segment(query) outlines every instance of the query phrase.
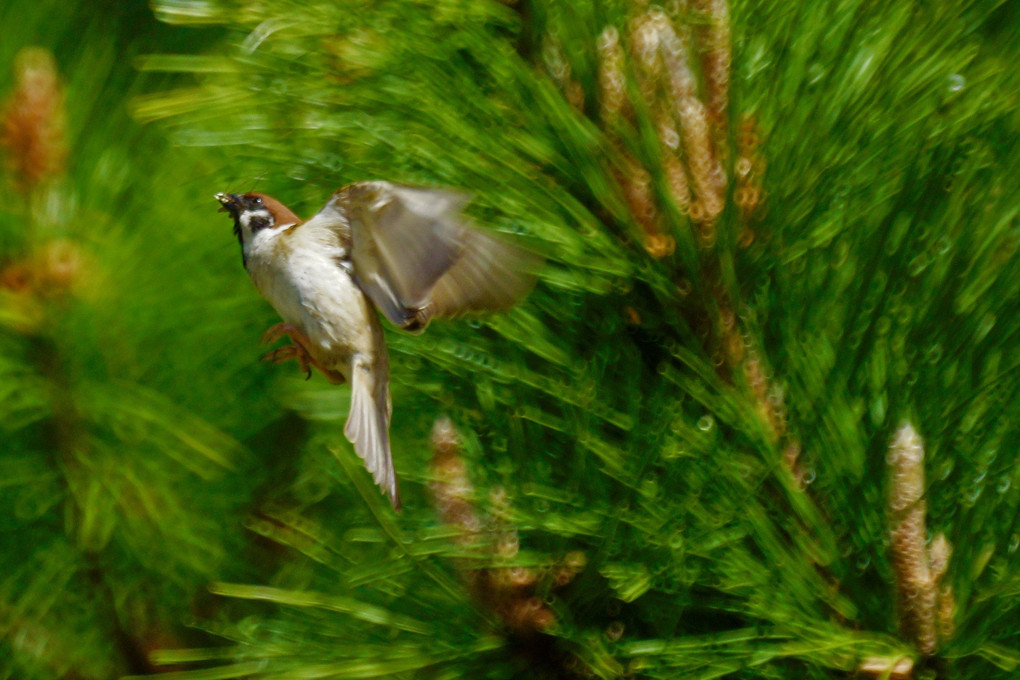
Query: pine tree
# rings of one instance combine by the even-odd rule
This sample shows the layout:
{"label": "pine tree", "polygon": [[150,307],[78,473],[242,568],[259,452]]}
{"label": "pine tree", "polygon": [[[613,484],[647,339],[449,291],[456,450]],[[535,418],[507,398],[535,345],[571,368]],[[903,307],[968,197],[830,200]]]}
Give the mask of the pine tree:
{"label": "pine tree", "polygon": [[247,402],[235,395],[267,393],[268,373],[256,371],[235,342],[261,312],[226,257],[232,244],[206,238],[205,206],[196,205],[186,178],[215,174],[216,166],[196,155],[182,156],[155,129],[146,130],[129,118],[128,97],[171,84],[139,79],[131,60],[158,43],[180,50],[179,32],[159,25],[143,3],[125,4],[113,12],[89,3],[15,2],[0,7],[0,20],[7,29],[0,50],[0,415],[0,678],[110,678],[153,671],[150,650],[201,642],[183,622],[212,606],[205,585],[213,579],[256,577],[243,556],[258,552],[239,527],[263,478],[257,448],[243,443],[261,433],[279,410],[268,395]]}
{"label": "pine tree", "polygon": [[[12,506],[2,528],[26,553],[5,559],[0,596],[8,675],[103,677],[174,665],[187,677],[522,677],[1010,678],[1020,668],[1018,478],[1016,451],[1018,241],[1016,7],[996,2],[876,3],[846,0],[788,5],[700,0],[687,3],[227,1],[155,0],[156,17],[193,37],[138,58],[142,72],[171,78],[126,87],[136,120],[158,123],[117,140],[123,117],[81,126],[104,102],[87,85],[95,67],[68,76],[67,177],[61,178],[60,117],[51,118],[48,162],[18,165],[17,125],[4,127],[11,158],[3,284],[4,427],[11,433],[2,461]],[[393,514],[341,434],[348,392],[281,367],[256,366],[256,339],[274,316],[249,288],[211,193],[255,184],[308,216],[342,183],[374,178],[468,189],[476,222],[512,235],[548,260],[539,286],[525,303],[506,315],[432,326],[421,337],[387,331],[393,366],[394,454],[406,500],[403,514]],[[53,238],[76,267],[70,283],[51,284]],[[39,23],[46,7],[21,10]]]}

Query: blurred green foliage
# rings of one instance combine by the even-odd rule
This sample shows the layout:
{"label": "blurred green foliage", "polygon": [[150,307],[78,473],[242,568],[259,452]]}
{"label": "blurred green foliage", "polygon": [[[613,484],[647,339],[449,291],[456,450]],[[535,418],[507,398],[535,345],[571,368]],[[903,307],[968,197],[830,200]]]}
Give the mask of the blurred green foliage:
{"label": "blurred green foliage", "polygon": [[[869,662],[908,659],[916,677],[1011,678],[1020,666],[1020,468],[1017,463],[1019,184],[1016,7],[997,2],[877,3],[849,0],[783,5],[746,0],[730,5],[729,120],[715,140],[728,182],[719,219],[701,221],[676,199],[656,101],[643,91],[633,35],[648,11],[641,3],[160,0],[124,3],[8,2],[0,11],[7,32],[0,46],[0,93],[15,93],[27,46],[52,52],[65,124],[55,123],[48,175],[25,182],[12,155],[0,188],[0,541],[0,676],[102,678],[172,669],[197,677],[652,677],[882,677]],[[341,435],[348,391],[257,360],[259,335],[276,319],[246,281],[227,219],[215,213],[215,191],[259,189],[309,215],[344,182],[372,179],[467,188],[477,221],[512,234],[549,260],[540,285],[524,305],[501,317],[432,326],[422,337],[388,333],[393,364],[394,454],[407,508],[394,516]],[[954,549],[944,581],[955,590],[955,630],[928,659],[897,628],[897,569],[889,547],[887,451],[894,429],[907,418],[924,437],[929,534],[944,533]],[[626,52],[624,93],[633,113],[614,119],[605,109],[606,27],[615,27]],[[649,254],[649,225],[626,181],[637,166],[649,177],[648,205],[676,251]],[[667,3],[664,13],[680,33],[713,24],[705,3]],[[429,432],[447,414],[461,435],[448,460],[430,452]],[[745,210],[743,159],[763,194]],[[708,101],[712,79],[698,70],[697,91]]]}

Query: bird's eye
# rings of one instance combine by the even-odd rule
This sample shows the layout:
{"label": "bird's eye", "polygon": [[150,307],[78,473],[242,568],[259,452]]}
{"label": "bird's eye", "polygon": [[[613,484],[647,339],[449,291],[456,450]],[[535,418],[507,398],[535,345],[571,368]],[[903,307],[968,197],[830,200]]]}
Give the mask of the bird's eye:
{"label": "bird's eye", "polygon": [[260,207],[263,203],[263,199],[261,197],[257,196],[255,197],[254,198],[254,204]]}

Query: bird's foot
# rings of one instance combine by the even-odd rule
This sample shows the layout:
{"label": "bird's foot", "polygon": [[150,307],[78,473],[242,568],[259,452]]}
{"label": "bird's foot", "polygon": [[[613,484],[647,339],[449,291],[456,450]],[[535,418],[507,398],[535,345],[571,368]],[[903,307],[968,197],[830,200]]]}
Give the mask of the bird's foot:
{"label": "bird's foot", "polygon": [[287,323],[279,323],[272,326],[264,332],[260,340],[260,344],[272,344],[282,337],[286,336],[292,340],[295,344],[302,344],[306,350],[310,341],[305,334],[294,325]]}
{"label": "bird's foot", "polygon": [[331,384],[341,384],[345,382],[343,374],[335,370],[323,366],[312,354],[310,350],[311,343],[307,336],[292,324],[280,323],[269,328],[263,335],[261,340],[261,344],[271,344],[286,335],[293,343],[289,346],[275,349],[262,355],[260,360],[279,363],[292,359],[297,361],[302,372],[306,374],[306,380],[311,377],[311,368],[318,369]]}
{"label": "bird's foot", "polygon": [[311,377],[311,370],[310,368],[311,358],[299,344],[293,344],[288,346],[275,349],[263,354],[259,360],[275,363],[281,363],[293,359],[297,361],[302,372],[306,374],[306,380]]}

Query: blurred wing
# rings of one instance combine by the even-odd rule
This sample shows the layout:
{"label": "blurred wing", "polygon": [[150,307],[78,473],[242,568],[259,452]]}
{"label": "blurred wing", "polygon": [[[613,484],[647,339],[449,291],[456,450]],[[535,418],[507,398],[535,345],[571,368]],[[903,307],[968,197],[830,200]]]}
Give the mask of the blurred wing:
{"label": "blurred wing", "polygon": [[451,191],[398,186],[383,182],[363,182],[343,188],[333,198],[341,204],[350,224],[352,265],[355,277],[363,290],[390,321],[399,326],[412,329],[422,328],[432,316],[452,317],[475,311],[496,310],[510,306],[530,290],[535,278],[529,270],[534,268],[536,258],[487,234],[473,229],[460,212],[468,197]]}
{"label": "blurred wing", "polygon": [[427,312],[428,317],[451,318],[475,312],[504,310],[517,303],[529,293],[536,280],[535,272],[540,262],[538,256],[506,243],[484,232],[468,229],[464,233],[460,257],[435,284]]}

